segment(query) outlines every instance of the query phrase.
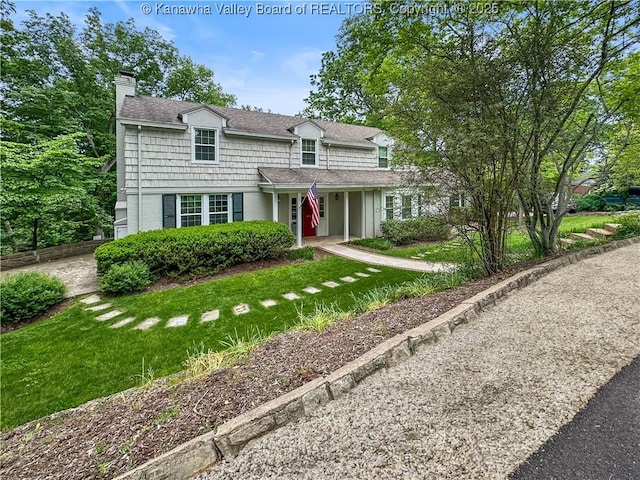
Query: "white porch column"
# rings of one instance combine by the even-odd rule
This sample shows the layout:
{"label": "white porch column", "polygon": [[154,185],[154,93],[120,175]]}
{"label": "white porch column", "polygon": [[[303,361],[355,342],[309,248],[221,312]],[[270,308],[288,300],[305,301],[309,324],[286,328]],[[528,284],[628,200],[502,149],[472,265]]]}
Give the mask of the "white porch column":
{"label": "white porch column", "polygon": [[366,207],[365,195],[365,191],[361,191],[361,238],[366,238],[366,213],[365,209]]}
{"label": "white porch column", "polygon": [[302,216],[301,199],[301,195],[298,191],[297,195],[296,208],[296,240],[297,238],[296,244],[298,248],[302,247],[302,224],[303,220]]}
{"label": "white porch column", "polygon": [[278,193],[274,191],[272,194],[272,217],[273,221],[277,222],[278,220]]}
{"label": "white porch column", "polygon": [[345,190],[344,195],[344,240],[345,242],[349,241],[349,192]]}

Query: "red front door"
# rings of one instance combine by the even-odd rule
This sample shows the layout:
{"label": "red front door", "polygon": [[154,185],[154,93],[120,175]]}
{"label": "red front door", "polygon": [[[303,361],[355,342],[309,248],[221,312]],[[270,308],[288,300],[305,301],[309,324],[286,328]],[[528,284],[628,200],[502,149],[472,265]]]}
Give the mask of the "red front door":
{"label": "red front door", "polygon": [[302,214],[303,219],[302,232],[303,237],[316,236],[316,228],[312,226],[312,212],[310,207],[308,201],[304,201],[303,205]]}

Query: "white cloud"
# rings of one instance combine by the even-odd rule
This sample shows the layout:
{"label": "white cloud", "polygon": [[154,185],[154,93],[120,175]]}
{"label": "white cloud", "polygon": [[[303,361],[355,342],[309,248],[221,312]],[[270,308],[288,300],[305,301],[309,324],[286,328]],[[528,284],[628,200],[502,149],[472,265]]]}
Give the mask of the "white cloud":
{"label": "white cloud", "polygon": [[282,65],[283,69],[290,74],[308,78],[312,74],[316,73],[320,68],[323,51],[319,49],[309,49],[304,51],[298,52],[283,60]]}

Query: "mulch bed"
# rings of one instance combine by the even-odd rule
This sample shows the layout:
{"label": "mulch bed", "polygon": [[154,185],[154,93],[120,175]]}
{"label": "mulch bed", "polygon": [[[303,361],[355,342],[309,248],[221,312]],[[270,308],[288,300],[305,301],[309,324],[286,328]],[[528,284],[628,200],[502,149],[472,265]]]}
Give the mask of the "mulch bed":
{"label": "mulch bed", "polygon": [[550,259],[519,263],[496,275],[475,280],[462,286],[431,295],[407,300],[336,323],[320,333],[292,332],[281,334],[255,349],[244,362],[232,368],[221,370],[206,377],[171,385],[165,378],[148,386],[92,401],[80,407],[32,422],[0,434],[0,476],[4,479],[55,479],[113,478],[191,439],[209,431],[238,415],[294,389],[315,378],[331,373],[390,337],[433,319],[470,297],[518,272]]}

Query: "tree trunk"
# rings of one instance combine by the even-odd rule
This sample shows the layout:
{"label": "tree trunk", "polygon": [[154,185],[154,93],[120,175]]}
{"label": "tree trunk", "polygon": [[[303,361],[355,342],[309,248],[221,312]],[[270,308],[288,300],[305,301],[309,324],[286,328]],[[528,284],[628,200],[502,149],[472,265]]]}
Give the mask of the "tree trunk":
{"label": "tree trunk", "polygon": [[37,250],[38,240],[38,234],[39,220],[40,219],[36,218],[33,220],[32,229],[32,237],[31,246],[32,250]]}

